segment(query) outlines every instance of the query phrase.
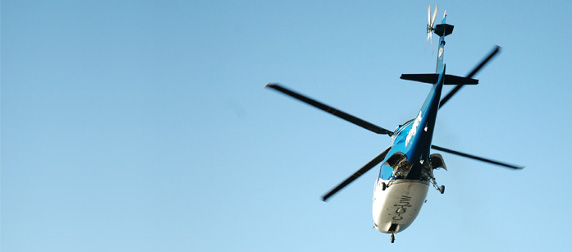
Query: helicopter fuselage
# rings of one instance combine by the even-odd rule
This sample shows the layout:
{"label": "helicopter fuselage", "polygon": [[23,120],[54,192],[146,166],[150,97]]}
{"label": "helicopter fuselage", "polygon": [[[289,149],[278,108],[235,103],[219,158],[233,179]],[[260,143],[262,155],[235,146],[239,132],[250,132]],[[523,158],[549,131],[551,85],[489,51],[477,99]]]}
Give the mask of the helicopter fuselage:
{"label": "helicopter fuselage", "polygon": [[389,187],[384,189],[383,183],[388,183],[389,181],[384,181],[379,177],[375,183],[373,199],[373,214],[374,226],[379,232],[386,233],[397,233],[405,229],[412,224],[419,213],[425,201],[430,185],[429,181],[413,180],[397,180]]}
{"label": "helicopter fuselage", "polygon": [[443,63],[444,49],[444,36],[440,38],[436,72],[438,76],[437,82],[433,84],[431,89],[426,99],[416,117],[397,128],[392,136],[393,140],[392,146],[382,163],[379,175],[374,186],[374,190],[372,211],[375,229],[383,233],[396,233],[404,230],[415,220],[425,201],[431,182],[434,178],[433,173],[434,168],[431,162],[430,150],[442,89],[444,82],[446,68]]}

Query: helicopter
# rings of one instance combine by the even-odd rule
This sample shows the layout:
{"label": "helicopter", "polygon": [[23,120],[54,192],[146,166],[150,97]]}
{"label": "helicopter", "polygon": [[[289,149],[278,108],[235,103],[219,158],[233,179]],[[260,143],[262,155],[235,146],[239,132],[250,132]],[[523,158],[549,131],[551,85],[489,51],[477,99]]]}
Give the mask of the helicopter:
{"label": "helicopter", "polygon": [[[446,23],[447,14],[445,10],[441,24],[434,24],[438,9],[437,5],[431,17],[431,5],[428,9],[427,42],[433,43],[433,33],[439,36],[437,61],[435,73],[423,74],[401,74],[401,79],[431,84],[432,87],[419,111],[414,118],[400,125],[393,132],[308,97],[280,85],[269,83],[265,87],[277,91],[338,117],[375,133],[392,137],[392,144],[369,162],[323,196],[321,200],[325,201],[365,173],[381,163],[380,171],[374,185],[372,211],[374,226],[379,232],[390,234],[391,243],[395,242],[395,234],[408,228],[416,218],[425,202],[431,185],[443,195],[446,186],[437,184],[434,174],[434,170],[447,167],[441,154],[431,153],[431,149],[480,161],[516,170],[523,169],[524,167],[497,161],[438,146],[432,144],[432,140],[438,111],[455,94],[465,85],[478,85],[478,80],[473,78],[489,61],[499,53],[501,47],[497,46],[470,72],[465,77],[446,74],[446,65],[444,61],[445,37],[452,34],[454,26]],[[454,85],[450,92],[441,99],[443,85]]]}

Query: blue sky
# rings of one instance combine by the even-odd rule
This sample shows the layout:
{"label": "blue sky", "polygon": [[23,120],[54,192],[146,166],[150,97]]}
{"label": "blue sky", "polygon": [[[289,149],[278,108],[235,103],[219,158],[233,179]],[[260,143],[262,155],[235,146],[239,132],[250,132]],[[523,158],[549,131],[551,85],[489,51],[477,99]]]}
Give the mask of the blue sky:
{"label": "blue sky", "polygon": [[446,8],[455,31],[447,40],[445,60],[449,74],[466,75],[497,43],[503,50],[477,77],[481,84],[463,89],[439,113],[434,143],[445,147],[526,166],[523,171],[512,171],[443,153],[449,171],[438,171],[437,180],[448,188],[444,195],[430,190],[427,203],[412,226],[397,235],[396,244],[389,244],[389,237],[372,229],[371,198],[377,169],[372,170],[325,203],[319,197],[390,145],[390,139],[367,131],[262,87],[269,82],[277,82],[390,130],[416,115],[430,86],[398,80],[401,73],[425,73],[434,71],[436,55],[424,50],[427,2],[385,3],[375,1],[35,1],[1,1],[1,251],[364,251],[398,249],[436,251],[517,251],[550,250],[568,247],[571,172],[567,156],[572,151],[570,82],[571,34],[570,1],[478,1],[473,3],[439,1],[440,17]]}

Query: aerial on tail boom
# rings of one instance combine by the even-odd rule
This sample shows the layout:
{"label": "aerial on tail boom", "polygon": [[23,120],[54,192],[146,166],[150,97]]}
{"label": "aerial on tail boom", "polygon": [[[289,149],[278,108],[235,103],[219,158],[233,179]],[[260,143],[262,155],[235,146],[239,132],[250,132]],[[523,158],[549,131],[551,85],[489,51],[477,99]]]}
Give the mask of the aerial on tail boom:
{"label": "aerial on tail boom", "polygon": [[[432,88],[422,106],[414,118],[402,124],[393,132],[356,117],[298,93],[277,84],[267,84],[266,87],[282,93],[378,134],[384,134],[392,137],[392,144],[369,162],[323,196],[321,200],[327,200],[346,186],[377,165],[382,164],[378,177],[374,185],[374,192],[372,210],[374,225],[379,232],[391,234],[391,243],[396,239],[394,234],[405,230],[414,221],[425,201],[430,186],[436,188],[442,195],[446,188],[437,184],[433,171],[440,168],[447,169],[441,154],[431,153],[432,149],[512,169],[522,169],[523,167],[500,162],[433,145],[432,141],[438,110],[457,92],[465,85],[478,85],[478,80],[472,78],[500,51],[498,46],[465,77],[446,74],[446,67],[444,60],[445,37],[452,34],[454,26],[446,23],[447,14],[445,13],[440,24],[434,24],[438,10],[437,6],[431,17],[430,5],[428,9],[427,42],[432,41],[432,35],[437,34],[439,38],[436,72],[423,74],[402,74],[401,79],[421,82],[431,84]],[[441,100],[443,85],[457,85],[445,97]]]}

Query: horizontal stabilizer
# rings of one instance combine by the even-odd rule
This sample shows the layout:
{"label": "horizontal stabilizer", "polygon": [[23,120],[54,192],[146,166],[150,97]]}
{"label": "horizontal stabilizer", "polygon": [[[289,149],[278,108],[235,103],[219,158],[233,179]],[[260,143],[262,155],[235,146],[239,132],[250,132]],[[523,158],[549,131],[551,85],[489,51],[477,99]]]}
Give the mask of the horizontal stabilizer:
{"label": "horizontal stabilizer", "polygon": [[[402,74],[400,78],[406,80],[416,81],[426,83],[433,84],[437,83],[438,79],[438,74]],[[446,74],[444,80],[444,85],[474,85],[478,84],[478,80],[476,79],[469,78]]]}

